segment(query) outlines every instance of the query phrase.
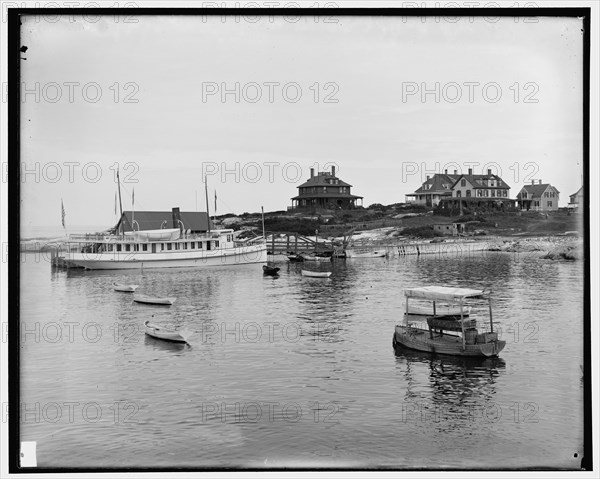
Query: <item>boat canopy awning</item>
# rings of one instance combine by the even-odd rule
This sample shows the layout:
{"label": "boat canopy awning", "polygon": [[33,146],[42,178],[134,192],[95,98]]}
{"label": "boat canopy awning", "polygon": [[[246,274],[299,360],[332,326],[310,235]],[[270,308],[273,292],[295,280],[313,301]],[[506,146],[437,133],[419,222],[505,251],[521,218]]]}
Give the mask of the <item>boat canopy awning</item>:
{"label": "boat canopy awning", "polygon": [[479,290],[464,288],[460,288],[437,286],[428,286],[426,287],[414,288],[405,290],[405,296],[408,298],[417,298],[435,301],[458,301],[467,298],[477,298],[488,297],[489,293],[484,290]]}

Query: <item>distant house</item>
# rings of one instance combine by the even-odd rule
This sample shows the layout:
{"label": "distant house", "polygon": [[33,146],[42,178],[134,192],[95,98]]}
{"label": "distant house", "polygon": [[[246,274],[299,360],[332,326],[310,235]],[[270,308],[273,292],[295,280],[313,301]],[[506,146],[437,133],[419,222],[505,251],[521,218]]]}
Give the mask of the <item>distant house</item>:
{"label": "distant house", "polygon": [[361,207],[363,197],[351,194],[351,185],[339,179],[335,173],[335,167],[332,167],[331,172],[318,172],[316,176],[313,168],[311,168],[311,177],[304,183],[298,186],[298,195],[292,198],[292,209],[350,209],[356,207],[357,200],[361,200]]}
{"label": "distant house", "polygon": [[448,174],[446,169],[444,174],[434,174],[432,177],[428,176],[425,182],[414,193],[405,195],[405,202],[425,206],[437,206],[442,199],[452,196],[452,186],[460,176],[455,169],[454,174]]}
{"label": "distant house", "polygon": [[545,211],[553,211],[558,210],[559,204],[559,191],[554,187],[549,184],[544,184],[539,179],[537,185],[533,179],[531,185],[524,185],[517,196],[518,207],[524,210]]}
{"label": "distant house", "polygon": [[466,231],[464,223],[451,223],[447,224],[446,223],[442,224],[433,224],[434,231],[442,234],[447,235],[456,236],[461,234],[465,234]]}
{"label": "distant house", "polygon": [[581,210],[581,206],[583,206],[585,199],[584,201],[583,185],[577,192],[569,196],[570,200],[568,206],[566,207],[576,210]]}
{"label": "distant house", "polygon": [[210,224],[210,229],[214,229],[214,226],[210,220],[206,212],[180,212],[178,208],[173,208],[171,212],[151,211],[124,211],[120,219],[115,227],[115,231],[130,231],[178,228],[184,232],[189,230],[192,233],[199,233],[208,231]]}

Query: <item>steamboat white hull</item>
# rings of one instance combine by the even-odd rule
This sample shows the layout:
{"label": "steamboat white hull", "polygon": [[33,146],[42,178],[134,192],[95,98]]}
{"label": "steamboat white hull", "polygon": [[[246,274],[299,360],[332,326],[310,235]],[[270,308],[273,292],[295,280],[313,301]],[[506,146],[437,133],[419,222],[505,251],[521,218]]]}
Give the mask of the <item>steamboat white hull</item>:
{"label": "steamboat white hull", "polygon": [[64,259],[79,267],[92,270],[140,269],[190,267],[202,267],[235,265],[267,262],[267,248],[265,244],[261,245],[198,251],[178,251],[162,253],[134,252],[75,253],[70,253]]}

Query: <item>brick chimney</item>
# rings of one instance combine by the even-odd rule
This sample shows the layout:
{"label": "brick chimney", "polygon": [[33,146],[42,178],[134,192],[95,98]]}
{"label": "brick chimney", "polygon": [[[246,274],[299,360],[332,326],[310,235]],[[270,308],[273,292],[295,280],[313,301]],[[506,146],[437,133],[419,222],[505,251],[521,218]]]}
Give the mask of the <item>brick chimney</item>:
{"label": "brick chimney", "polygon": [[472,175],[472,168],[469,168],[468,171],[468,175]]}
{"label": "brick chimney", "polygon": [[538,180],[540,185],[542,184],[542,180],[540,180],[542,179]]}
{"label": "brick chimney", "polygon": [[492,173],[491,169],[488,169],[488,175],[490,175],[491,177]]}
{"label": "brick chimney", "polygon": [[444,174],[448,175],[446,174],[448,174],[448,170],[446,168],[444,171]]}
{"label": "brick chimney", "polygon": [[313,178],[314,176],[314,168],[311,168],[310,171],[310,177]]}
{"label": "brick chimney", "polygon": [[454,171],[454,175],[457,175],[457,171],[456,168]]}
{"label": "brick chimney", "polygon": [[531,180],[531,185],[534,185],[535,184],[535,180]]}
{"label": "brick chimney", "polygon": [[428,174],[426,178],[427,178],[427,182],[430,178],[430,177]]}
{"label": "brick chimney", "polygon": [[332,174],[331,172],[332,176],[336,177],[335,176],[335,166],[332,166]]}

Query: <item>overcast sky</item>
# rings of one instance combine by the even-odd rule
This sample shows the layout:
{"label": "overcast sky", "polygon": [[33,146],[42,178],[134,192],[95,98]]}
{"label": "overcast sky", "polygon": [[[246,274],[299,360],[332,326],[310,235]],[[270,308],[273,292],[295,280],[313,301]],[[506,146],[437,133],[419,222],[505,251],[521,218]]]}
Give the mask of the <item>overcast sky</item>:
{"label": "overcast sky", "polygon": [[[525,181],[542,180],[558,188],[563,207],[582,184],[582,34],[579,20],[539,18],[535,24],[504,17],[495,22],[465,17],[459,21],[395,17],[332,17],[329,24],[311,17],[250,21],[233,17],[133,17],[125,24],[122,17],[82,18],[64,16],[55,22],[30,17],[23,23],[23,42],[28,48],[22,66],[23,88],[29,91],[22,104],[22,161],[29,172],[22,181],[22,231],[34,226],[56,225],[60,229],[60,203],[63,198],[68,229],[78,225],[114,225],[115,176],[112,165],[120,164],[124,210],[131,210],[131,193],[135,187],[135,210],[205,209],[203,170],[208,174],[211,215],[217,190],[218,214],[281,210],[289,206],[298,186],[309,178],[310,168],[336,164],[339,178],[353,185],[352,193],[364,196],[364,205],[401,202],[430,175],[443,169],[467,171],[470,161],[476,174],[490,167],[510,185],[513,199]],[[223,86],[232,92],[222,97]]]}

